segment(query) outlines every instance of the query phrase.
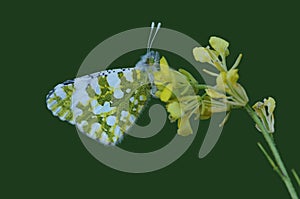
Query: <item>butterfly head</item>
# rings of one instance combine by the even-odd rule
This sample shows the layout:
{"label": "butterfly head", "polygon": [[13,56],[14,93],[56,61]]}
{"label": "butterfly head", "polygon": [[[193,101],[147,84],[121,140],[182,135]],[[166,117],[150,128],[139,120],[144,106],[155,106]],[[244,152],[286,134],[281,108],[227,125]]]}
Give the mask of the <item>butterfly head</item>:
{"label": "butterfly head", "polygon": [[150,66],[151,66],[155,64],[159,63],[159,53],[157,52],[152,51],[148,53],[145,55],[145,64],[149,65]]}
{"label": "butterfly head", "polygon": [[137,68],[144,71],[154,71],[158,69],[159,65],[160,58],[159,53],[151,50],[152,45],[157,34],[159,29],[160,29],[161,23],[158,23],[158,24],[154,33],[153,35],[154,26],[155,26],[154,22],[152,22],[150,30],[150,32],[147,45],[147,53],[141,57],[141,59],[136,65]]}
{"label": "butterfly head", "polygon": [[140,61],[135,65],[141,69],[144,67],[149,67],[147,68],[154,66],[154,67],[158,67],[159,65],[160,57],[158,52],[156,51],[150,51],[148,52],[144,55],[142,56],[140,60]]}

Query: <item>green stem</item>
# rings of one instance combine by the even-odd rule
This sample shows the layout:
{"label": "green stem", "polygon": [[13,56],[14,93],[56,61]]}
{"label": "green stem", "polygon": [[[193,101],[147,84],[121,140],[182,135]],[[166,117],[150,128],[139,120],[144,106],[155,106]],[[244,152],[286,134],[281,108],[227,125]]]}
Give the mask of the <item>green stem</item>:
{"label": "green stem", "polygon": [[213,87],[203,84],[196,84],[192,86],[194,86],[194,87],[200,90],[209,89],[207,88],[211,88]]}
{"label": "green stem", "polygon": [[283,176],[280,170],[276,164],[267,152],[262,145],[258,142],[258,145],[261,150],[266,157],[269,162],[273,168],[278,174],[282,179]]}
{"label": "green stem", "polygon": [[295,170],[293,169],[292,168],[292,172],[294,176],[294,177],[296,180],[299,187],[300,187],[300,179]]}
{"label": "green stem", "polygon": [[285,184],[287,188],[292,199],[298,199],[298,197],[287,171],[283,162],[277,149],[274,141],[269,134],[267,130],[259,118],[256,114],[254,110],[247,104],[245,107],[246,110],[251,117],[258,126],[259,128],[262,132],[262,134],[268,145],[274,157],[276,163],[280,170],[281,174],[282,175],[279,175]]}

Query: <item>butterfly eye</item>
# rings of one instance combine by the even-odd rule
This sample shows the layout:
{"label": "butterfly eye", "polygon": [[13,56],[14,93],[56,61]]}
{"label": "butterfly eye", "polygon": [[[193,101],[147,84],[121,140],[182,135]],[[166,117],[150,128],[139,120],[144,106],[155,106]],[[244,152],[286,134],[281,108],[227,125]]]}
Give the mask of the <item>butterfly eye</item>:
{"label": "butterfly eye", "polygon": [[151,66],[152,65],[154,64],[154,58],[152,57],[148,57],[150,58],[147,58],[146,64]]}

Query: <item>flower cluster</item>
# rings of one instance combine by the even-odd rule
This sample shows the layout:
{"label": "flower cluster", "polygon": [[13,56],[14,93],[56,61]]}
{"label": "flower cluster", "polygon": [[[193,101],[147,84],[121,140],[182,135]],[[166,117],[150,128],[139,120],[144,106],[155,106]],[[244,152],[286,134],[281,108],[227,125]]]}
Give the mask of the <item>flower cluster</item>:
{"label": "flower cluster", "polygon": [[[227,120],[232,109],[245,107],[249,100],[245,90],[238,82],[239,76],[237,67],[241,61],[242,55],[240,54],[233,65],[229,68],[227,67],[226,58],[229,54],[229,43],[223,39],[216,37],[211,37],[209,41],[210,46],[204,47],[197,47],[193,49],[193,54],[196,61],[212,65],[218,72],[216,73],[205,69],[204,71],[210,75],[216,77],[216,85],[200,85],[190,73],[182,69],[177,71],[169,67],[166,59],[163,56],[160,61],[160,70],[154,72],[154,82],[157,88],[156,96],[163,102],[166,103],[166,108],[169,114],[169,118],[172,122],[177,121],[178,123],[178,134],[183,135],[188,135],[192,133],[192,129],[189,120],[193,114],[196,119],[209,119],[213,113],[223,112],[227,112],[227,114],[220,126],[224,125]],[[258,103],[253,107],[260,118],[266,127],[270,132],[274,131],[274,122],[273,111],[276,104],[272,97],[262,103]],[[204,95],[199,93],[201,89],[205,91]],[[264,111],[266,106],[268,107],[268,114]]]}

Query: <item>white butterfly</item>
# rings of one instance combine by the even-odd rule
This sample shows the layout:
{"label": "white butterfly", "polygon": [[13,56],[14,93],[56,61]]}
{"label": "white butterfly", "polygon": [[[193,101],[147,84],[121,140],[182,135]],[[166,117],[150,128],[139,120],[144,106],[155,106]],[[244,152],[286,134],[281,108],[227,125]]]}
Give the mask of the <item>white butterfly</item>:
{"label": "white butterfly", "polygon": [[151,23],[151,30],[147,46],[147,52],[135,66],[130,68],[107,70],[76,78],[73,80],[69,80],[57,85],[54,89],[50,91],[46,98],[47,108],[56,116],[65,121],[77,126],[80,131],[90,137],[104,144],[110,145],[114,145],[119,142],[123,136],[134,123],[146,104],[148,100],[154,93],[156,89],[153,81],[153,72],[159,70],[159,62],[160,58],[158,52],[150,51],[152,44],[161,24],[159,23],[153,36],[154,23]]}

